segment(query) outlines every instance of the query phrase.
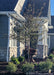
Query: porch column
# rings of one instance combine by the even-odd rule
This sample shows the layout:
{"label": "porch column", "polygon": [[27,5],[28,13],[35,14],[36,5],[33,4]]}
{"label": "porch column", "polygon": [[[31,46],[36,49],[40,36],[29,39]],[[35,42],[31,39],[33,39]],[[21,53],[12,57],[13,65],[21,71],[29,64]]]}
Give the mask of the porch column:
{"label": "porch column", "polygon": [[47,57],[48,53],[47,52],[48,48],[47,41],[47,37],[48,35],[47,34],[48,28],[44,27],[46,26],[44,25],[48,26],[48,23],[45,23],[45,24],[44,23],[42,27],[41,25],[40,31],[37,33],[39,34],[38,39],[37,52],[37,58],[42,58],[40,59]]}

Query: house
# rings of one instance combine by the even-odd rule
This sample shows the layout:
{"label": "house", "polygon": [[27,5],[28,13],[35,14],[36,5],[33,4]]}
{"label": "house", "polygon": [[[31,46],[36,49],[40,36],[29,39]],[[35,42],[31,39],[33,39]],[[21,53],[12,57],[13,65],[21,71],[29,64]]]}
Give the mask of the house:
{"label": "house", "polygon": [[[50,4],[50,0],[28,0],[28,4],[26,6],[26,10],[25,8],[23,15],[24,13],[28,15],[32,14],[34,18],[35,19],[33,20],[38,19],[37,21],[39,21],[37,23],[39,24],[40,22],[40,25],[38,29],[39,30],[38,33],[39,35],[40,33],[41,35],[38,36],[37,49],[37,56],[35,57],[40,58],[44,58],[48,56],[49,51],[47,50],[49,50],[47,41],[48,37],[48,32],[50,27],[51,28],[52,27],[51,22],[51,17]],[[29,7],[30,5],[31,7]],[[43,33],[42,35],[41,33]],[[32,11],[31,9],[32,8]],[[30,10],[31,10],[31,11],[30,12]],[[29,12],[28,13],[28,11],[29,11]],[[41,39],[42,39],[42,40],[41,41]]]}
{"label": "house", "polygon": [[[7,61],[8,62],[11,57],[14,56],[17,57],[18,50],[17,50],[17,39],[14,37],[18,35],[15,33],[14,28],[16,26],[16,23],[18,23],[18,25],[22,24],[21,22],[24,22],[25,20],[25,18],[20,14],[20,12],[24,3],[24,0],[21,1],[21,0],[5,0],[5,1],[4,0],[0,0],[0,61]],[[20,5],[20,3],[22,4]],[[18,32],[18,31],[16,30]],[[16,35],[14,36],[14,35]],[[18,7],[19,6],[19,7]]]}
{"label": "house", "polygon": [[[51,41],[52,37],[54,40],[53,36],[54,38],[54,33],[51,33],[53,32],[53,25],[51,23],[51,17],[50,4],[50,0],[5,0],[5,2],[2,0],[0,0],[0,61],[6,61],[8,62],[12,56],[15,56],[16,57],[22,54],[22,52],[20,52],[24,49],[24,45],[18,41],[17,42],[16,36],[19,35],[19,32],[17,28],[15,28],[17,22],[18,25],[22,25],[22,22],[25,22],[24,12],[26,15],[27,13],[26,7],[27,9],[31,9],[28,7],[30,3],[32,5],[32,9],[31,13],[30,13],[27,15],[32,14],[34,16],[34,20],[36,20],[38,16],[38,21],[37,23],[41,22],[40,23],[40,25],[38,33],[39,34],[43,32],[43,34],[38,36],[37,49],[37,56],[35,57],[40,58],[44,58],[48,56],[49,50],[50,49],[54,48],[51,46],[51,43],[52,39]],[[15,33],[14,29],[15,29],[17,33]],[[38,40],[43,39],[40,41]],[[52,30],[52,32],[50,31]]]}

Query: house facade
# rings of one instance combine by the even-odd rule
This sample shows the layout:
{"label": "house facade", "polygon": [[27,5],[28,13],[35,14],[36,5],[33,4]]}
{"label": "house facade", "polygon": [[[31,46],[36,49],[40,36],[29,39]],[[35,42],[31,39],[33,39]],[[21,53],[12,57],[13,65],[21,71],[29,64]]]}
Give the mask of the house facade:
{"label": "house facade", "polygon": [[[37,49],[37,56],[35,57],[39,58],[43,58],[47,57],[49,52],[48,53],[49,48],[48,47],[48,42],[47,44],[48,40],[47,42],[48,36],[49,27],[50,29],[52,27],[51,22],[51,13],[50,4],[50,0],[28,0],[28,2],[26,8],[27,9],[25,9],[23,14],[31,15],[32,14],[34,18],[34,20],[38,21],[36,22],[39,26],[38,29],[38,36]],[[32,10],[31,11],[31,9],[32,9]],[[39,24],[39,23],[40,23],[41,24]]]}
{"label": "house facade", "polygon": [[[33,14],[34,18],[34,20],[38,19],[38,23],[37,21],[38,25],[40,22],[40,25],[38,29],[38,31],[39,29],[38,34],[42,34],[38,36],[37,51],[37,56],[35,57],[40,58],[44,58],[48,56],[49,50],[50,48],[50,50],[54,47],[52,44],[51,46],[52,38],[54,41],[54,32],[52,31],[51,33],[51,29],[52,30],[54,30],[54,29],[51,28],[53,28],[53,25],[51,23],[51,15],[50,11],[51,13],[50,8],[50,0],[42,0],[44,1],[40,0],[5,0],[5,2],[2,0],[0,0],[0,61],[6,61],[8,62],[12,56],[15,56],[16,57],[21,55],[23,51],[24,47],[25,48],[24,44],[18,41],[17,40],[16,36],[19,35],[18,30],[19,29],[15,29],[16,31],[15,33],[14,29],[16,25],[17,22],[17,25],[24,25],[21,23],[26,21],[25,20],[24,13],[27,14],[27,9],[29,9],[28,5],[29,6],[30,3],[32,5],[32,9],[31,13]],[[43,35],[42,33],[43,31]]]}
{"label": "house facade", "polygon": [[[14,0],[8,1],[10,0],[5,0],[5,2],[2,0],[0,0],[0,61],[7,61],[8,62],[12,56],[18,57],[16,56],[18,56],[17,52],[18,54],[18,50],[17,43],[18,43],[16,38],[17,34],[16,35],[17,31],[15,32],[14,33],[14,28],[16,25],[17,22],[19,26],[21,24],[23,23],[20,23],[25,21],[25,19],[21,14],[20,16],[20,11],[22,8],[22,7],[21,7],[17,8],[19,4],[17,3],[20,3],[20,0],[18,1],[19,0]],[[23,0],[21,4],[22,4],[23,7],[24,2],[24,0]],[[20,8],[20,10],[19,9]]]}

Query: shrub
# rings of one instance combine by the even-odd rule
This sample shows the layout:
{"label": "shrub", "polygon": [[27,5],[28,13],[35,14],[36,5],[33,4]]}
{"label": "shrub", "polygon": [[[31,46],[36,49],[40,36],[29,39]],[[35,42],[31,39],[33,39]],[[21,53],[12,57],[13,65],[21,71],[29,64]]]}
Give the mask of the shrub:
{"label": "shrub", "polygon": [[38,66],[37,62],[36,64],[35,62],[34,66]]}
{"label": "shrub", "polygon": [[24,62],[25,58],[23,56],[19,56],[18,59],[20,62]]}
{"label": "shrub", "polygon": [[49,59],[53,59],[54,57],[53,53],[52,55],[51,53],[49,56]]}
{"label": "shrub", "polygon": [[13,57],[11,57],[11,61],[14,63],[19,65],[20,63],[17,58]]}
{"label": "shrub", "polygon": [[22,65],[22,71],[25,72],[33,71],[34,70],[34,66],[33,63],[26,63]]}
{"label": "shrub", "polygon": [[10,62],[9,62],[7,66],[7,70],[10,72],[15,72],[17,69],[17,67],[14,63]]}
{"label": "shrub", "polygon": [[52,61],[54,64],[54,58],[53,56]]}
{"label": "shrub", "polygon": [[52,70],[53,72],[54,70],[54,65],[53,63]]}
{"label": "shrub", "polygon": [[38,71],[38,64],[36,63],[35,62],[34,67],[35,71]]}
{"label": "shrub", "polygon": [[39,65],[39,71],[44,72],[48,72],[50,68],[51,70],[53,63],[51,61],[47,61],[45,62],[40,62]]}
{"label": "shrub", "polygon": [[45,66],[45,62],[40,62],[38,66],[38,70],[42,72],[44,71]]}
{"label": "shrub", "polygon": [[54,51],[54,47],[53,49],[51,49],[52,54]]}

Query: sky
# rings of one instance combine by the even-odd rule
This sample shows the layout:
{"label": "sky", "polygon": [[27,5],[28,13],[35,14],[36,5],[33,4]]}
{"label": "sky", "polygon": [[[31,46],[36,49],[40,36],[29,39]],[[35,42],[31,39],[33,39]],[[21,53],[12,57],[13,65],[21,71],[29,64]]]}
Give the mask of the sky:
{"label": "sky", "polygon": [[54,15],[54,0],[51,0],[51,15]]}

